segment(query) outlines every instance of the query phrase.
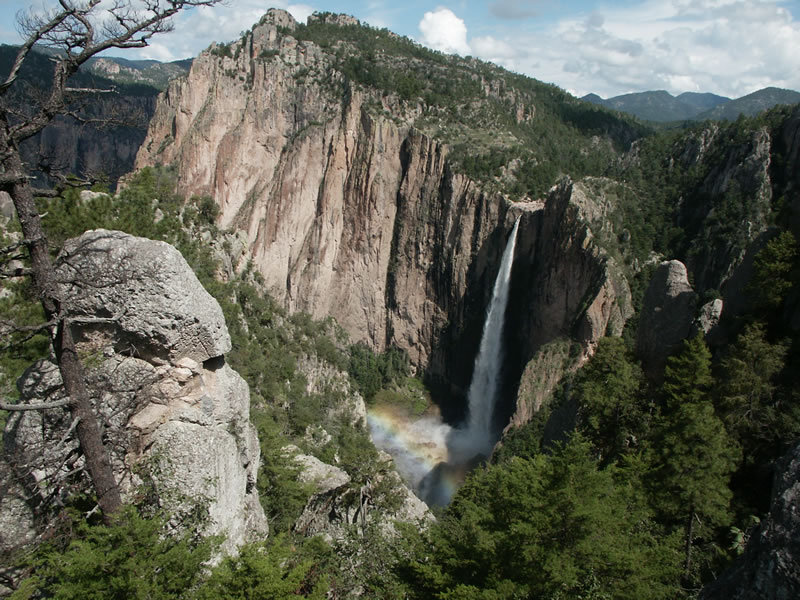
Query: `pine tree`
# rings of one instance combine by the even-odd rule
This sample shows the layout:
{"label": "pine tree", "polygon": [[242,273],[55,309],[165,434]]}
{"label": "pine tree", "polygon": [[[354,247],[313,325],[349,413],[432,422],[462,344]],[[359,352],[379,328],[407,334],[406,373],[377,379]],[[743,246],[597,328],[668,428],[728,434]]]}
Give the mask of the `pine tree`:
{"label": "pine tree", "polygon": [[779,427],[782,415],[774,410],[776,387],[774,380],[783,367],[788,349],[784,343],[772,344],[766,339],[766,329],[763,324],[757,322],[747,325],[732,346],[730,354],[722,361],[721,380],[717,403],[727,428],[742,447],[748,449],[747,456],[764,444],[769,445]]}
{"label": "pine tree", "polygon": [[589,362],[578,374],[574,393],[580,405],[580,430],[593,444],[603,462],[610,462],[635,446],[646,431],[650,412],[640,396],[643,375],[640,367],[634,360],[621,338],[606,337],[600,340],[595,354]]}
{"label": "pine tree", "polygon": [[486,599],[493,598],[675,598],[675,591],[669,584],[677,579],[671,558],[653,531],[647,507],[629,483],[621,481],[616,466],[601,469],[592,455],[590,444],[577,433],[565,446],[556,449],[552,455],[538,454],[529,460],[516,457],[471,474],[444,515],[429,532],[426,551],[418,551],[406,566],[409,586],[419,598]]}
{"label": "pine tree", "polygon": [[721,420],[716,416],[709,394],[713,381],[711,370],[711,356],[701,334],[684,342],[682,352],[668,359],[663,388],[666,406],[660,426],[657,457],[658,462],[651,475],[660,511],[669,523],[682,526],[684,530],[684,576],[687,583],[695,583],[695,570],[692,555],[695,541],[700,533],[713,535],[714,529],[727,523],[729,505],[732,495],[728,485],[738,454],[728,437]]}

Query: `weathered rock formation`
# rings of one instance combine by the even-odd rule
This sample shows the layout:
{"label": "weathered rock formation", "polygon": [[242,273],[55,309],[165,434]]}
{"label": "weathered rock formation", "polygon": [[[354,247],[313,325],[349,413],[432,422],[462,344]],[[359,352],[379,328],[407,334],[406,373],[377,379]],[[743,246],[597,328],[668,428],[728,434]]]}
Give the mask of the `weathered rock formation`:
{"label": "weathered rock formation", "polygon": [[[174,81],[161,97],[146,140],[137,158],[137,166],[175,164],[184,194],[210,194],[221,207],[220,225],[247,231],[250,259],[264,277],[270,293],[292,311],[303,310],[316,317],[334,316],[355,341],[365,341],[378,351],[394,344],[408,351],[411,361],[442,387],[446,396],[458,398],[468,386],[484,314],[507,235],[517,215],[525,213],[520,225],[510,328],[516,337],[512,357],[517,377],[539,346],[562,335],[577,336],[589,351],[598,336],[619,331],[630,310],[627,287],[608,257],[592,239],[586,189],[565,181],[545,202],[513,203],[450,168],[448,146],[413,126],[420,107],[350,82],[332,66],[332,53],[312,43],[291,37],[296,22],[284,11],[271,10],[250,33],[227,48],[213,48],[196,59],[187,79]],[[533,118],[535,107],[526,105],[524,118]]]}
{"label": "weathered rock formation", "polygon": [[314,491],[294,526],[295,531],[305,536],[322,535],[332,539],[341,539],[345,534],[348,526],[355,525],[363,527],[370,523],[378,524],[390,533],[393,520],[416,524],[432,520],[432,515],[427,507],[401,480],[398,474],[391,467],[391,457],[384,453],[380,453],[386,467],[373,482],[360,486],[354,484],[349,475],[339,468],[322,462],[313,456],[301,454],[297,448],[287,447],[286,452],[294,455],[292,459],[301,469],[298,479],[313,486]]}
{"label": "weathered rock formation", "polygon": [[636,351],[646,370],[657,374],[667,358],[689,334],[694,320],[697,301],[697,296],[689,282],[686,266],[677,259],[661,263],[655,272],[645,293],[637,336]]}
{"label": "weathered rock formation", "polygon": [[751,535],[742,556],[718,579],[704,589],[700,596],[702,600],[788,600],[800,597],[800,444],[780,461],[777,466],[770,512]]}
{"label": "weathered rock formation", "polygon": [[[230,348],[230,340],[219,305],[201,286],[182,256],[170,245],[109,231],[95,229],[68,243],[58,260],[58,274],[84,364],[98,419],[105,429],[105,438],[124,497],[131,501],[146,499],[173,512],[178,520],[199,505],[208,509],[209,521],[204,533],[224,536],[223,550],[231,552],[244,542],[266,536],[267,524],[254,487],[259,458],[259,443],[249,419],[249,390],[243,379],[225,363],[224,355]],[[68,412],[63,409],[14,413],[9,419],[4,436],[8,461],[31,498],[25,505],[34,508],[18,525],[21,536],[43,525],[37,518],[47,507],[89,487]],[[19,384],[22,402],[55,400],[62,394],[58,370],[52,362],[42,361],[28,370]]]}

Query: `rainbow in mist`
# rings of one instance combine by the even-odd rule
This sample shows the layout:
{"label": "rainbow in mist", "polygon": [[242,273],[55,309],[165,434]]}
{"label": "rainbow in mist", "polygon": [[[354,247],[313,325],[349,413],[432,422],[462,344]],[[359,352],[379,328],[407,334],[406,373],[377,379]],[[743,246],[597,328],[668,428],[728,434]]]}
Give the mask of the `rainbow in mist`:
{"label": "rainbow in mist", "polygon": [[430,414],[417,419],[412,419],[389,406],[382,406],[369,411],[367,419],[371,437],[376,447],[388,453],[393,457],[397,471],[401,476],[421,498],[430,503],[447,503],[463,481],[463,474],[448,472],[447,476],[437,478],[436,487],[436,496],[446,502],[430,497],[429,475],[439,471],[448,460],[448,438],[452,430],[450,426],[442,422],[439,414]]}

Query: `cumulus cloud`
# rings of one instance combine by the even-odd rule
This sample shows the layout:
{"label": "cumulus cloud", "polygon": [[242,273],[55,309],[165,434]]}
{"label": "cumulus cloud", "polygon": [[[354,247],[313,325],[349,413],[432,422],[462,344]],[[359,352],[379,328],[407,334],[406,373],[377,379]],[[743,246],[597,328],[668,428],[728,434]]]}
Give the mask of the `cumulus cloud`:
{"label": "cumulus cloud", "polygon": [[463,20],[455,15],[450,9],[440,7],[435,10],[426,12],[419,24],[419,29],[422,35],[422,43],[434,49],[447,53],[455,53],[469,56],[471,49],[467,42],[467,28]]}
{"label": "cumulus cloud", "polygon": [[511,68],[514,63],[524,56],[524,51],[502,40],[499,40],[491,36],[474,37],[470,42],[470,46],[475,55],[489,61],[495,62]]}

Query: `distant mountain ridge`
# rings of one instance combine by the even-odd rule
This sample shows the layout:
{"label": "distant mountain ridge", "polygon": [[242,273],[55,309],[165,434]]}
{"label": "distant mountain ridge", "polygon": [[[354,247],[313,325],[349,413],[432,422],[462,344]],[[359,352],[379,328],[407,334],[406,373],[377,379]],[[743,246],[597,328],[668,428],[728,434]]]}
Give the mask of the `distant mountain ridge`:
{"label": "distant mountain ridge", "polygon": [[752,116],[777,105],[800,103],[800,93],[792,90],[769,87],[736,99],[729,98],[709,93],[684,92],[676,97],[663,90],[625,94],[607,99],[603,99],[596,94],[587,94],[582,100],[632,115],[645,120],[657,122],[666,122],[687,120],[700,121],[708,119],[715,120],[735,120],[741,114]]}
{"label": "distant mountain ridge", "polygon": [[110,79],[118,83],[147,85],[161,91],[165,90],[172,79],[188,74],[193,59],[188,59],[170,62],[161,62],[154,60],[129,60],[117,57],[98,57],[88,61],[84,69],[92,74]]}

